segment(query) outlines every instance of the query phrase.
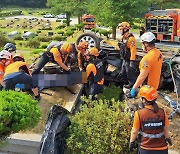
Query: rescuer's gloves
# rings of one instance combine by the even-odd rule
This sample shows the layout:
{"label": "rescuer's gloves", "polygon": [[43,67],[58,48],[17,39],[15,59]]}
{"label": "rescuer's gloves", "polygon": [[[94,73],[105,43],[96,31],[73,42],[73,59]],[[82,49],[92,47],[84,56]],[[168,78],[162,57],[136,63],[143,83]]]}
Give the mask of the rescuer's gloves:
{"label": "rescuer's gloves", "polygon": [[131,99],[132,98],[134,98],[137,94],[137,93],[136,89],[132,88],[130,92]]}
{"label": "rescuer's gloves", "polygon": [[132,152],[135,147],[135,142],[130,142],[129,145],[129,151]]}

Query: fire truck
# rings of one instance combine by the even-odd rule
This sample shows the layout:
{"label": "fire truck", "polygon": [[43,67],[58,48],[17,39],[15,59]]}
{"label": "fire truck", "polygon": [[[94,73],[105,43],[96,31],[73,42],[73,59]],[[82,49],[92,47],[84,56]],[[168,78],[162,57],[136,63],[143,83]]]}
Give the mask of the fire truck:
{"label": "fire truck", "polygon": [[84,14],[82,17],[82,23],[86,24],[84,26],[85,29],[91,29],[96,27],[95,16],[90,14]]}
{"label": "fire truck", "polygon": [[180,9],[168,9],[164,10],[157,10],[151,11],[145,14],[145,21],[146,19],[145,25],[146,31],[150,31],[154,33],[157,39],[157,40],[162,41],[179,42],[180,42]]}

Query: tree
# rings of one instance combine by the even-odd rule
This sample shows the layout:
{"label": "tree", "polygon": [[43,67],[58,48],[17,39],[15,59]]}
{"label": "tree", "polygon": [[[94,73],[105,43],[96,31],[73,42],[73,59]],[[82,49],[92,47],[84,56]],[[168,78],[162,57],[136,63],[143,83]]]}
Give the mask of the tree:
{"label": "tree", "polygon": [[116,28],[119,22],[126,21],[130,22],[132,19],[133,18],[138,16],[138,14],[139,14],[146,11],[149,5],[149,3],[145,0],[133,0],[135,1],[129,0],[120,0],[122,1],[116,0],[104,0],[98,1],[100,0],[95,0],[91,1],[89,0],[89,11],[96,16],[96,20],[106,26],[108,26],[112,28],[113,32],[113,37],[115,40],[116,36]]}
{"label": "tree", "polygon": [[71,25],[70,24],[70,16],[75,15],[79,17],[79,23],[80,21],[80,16],[86,12],[86,5],[85,0],[47,0],[47,6],[51,8],[53,12],[57,14],[62,13],[66,13],[67,17],[67,26]]}
{"label": "tree", "polygon": [[150,3],[157,6],[157,9],[161,9],[162,11],[162,9],[171,8],[179,8],[180,6],[180,0],[149,0]]}

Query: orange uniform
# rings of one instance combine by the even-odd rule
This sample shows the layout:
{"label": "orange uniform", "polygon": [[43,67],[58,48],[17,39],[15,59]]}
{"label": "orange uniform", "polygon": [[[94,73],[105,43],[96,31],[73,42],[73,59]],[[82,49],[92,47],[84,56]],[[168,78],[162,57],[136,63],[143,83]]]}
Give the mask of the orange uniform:
{"label": "orange uniform", "polygon": [[[137,130],[140,130],[141,124],[141,123],[138,112],[137,110],[134,115],[134,119],[133,128]],[[150,148],[146,148],[142,146],[141,147],[142,149],[151,150],[163,150],[167,149],[167,146],[162,147]],[[164,126],[168,126],[169,124],[169,122],[167,114],[164,112],[165,115]],[[146,105],[145,108],[150,109],[152,109],[152,105]]]}
{"label": "orange uniform", "polygon": [[130,60],[136,60],[136,41],[134,36],[133,36],[129,37],[129,38],[127,42],[127,46],[130,50],[130,54],[131,52],[130,56]]}
{"label": "orange uniform", "polygon": [[96,84],[103,85],[104,81],[104,77],[101,77],[101,75],[103,76],[105,75],[99,72],[97,75],[97,70],[95,66],[96,65],[91,63],[87,66],[86,70],[87,76],[87,80],[90,76],[92,72],[94,77],[98,75],[99,77],[100,78],[101,78],[100,81],[96,82],[98,83]]}
{"label": "orange uniform", "polygon": [[26,70],[27,71],[23,70],[28,74],[30,74],[30,72],[26,63],[27,62],[17,61],[13,63],[12,63],[6,67],[5,73],[4,74],[4,78],[5,76],[10,74],[19,72],[21,67],[25,66]]}
{"label": "orange uniform", "polygon": [[0,81],[4,80],[3,79],[4,74],[5,70],[5,66],[1,63],[0,64]]}
{"label": "orange uniform", "polygon": [[60,51],[59,52],[58,48],[53,48],[49,51],[53,54],[54,59],[57,63],[60,62],[61,64],[62,60],[62,57]]}
{"label": "orange uniform", "polygon": [[147,79],[147,85],[149,85],[155,88],[156,89],[158,88],[160,79],[162,64],[163,59],[162,54],[157,48],[154,48],[146,54],[142,59],[140,62],[139,67],[140,71],[145,70],[149,70],[149,73]]}

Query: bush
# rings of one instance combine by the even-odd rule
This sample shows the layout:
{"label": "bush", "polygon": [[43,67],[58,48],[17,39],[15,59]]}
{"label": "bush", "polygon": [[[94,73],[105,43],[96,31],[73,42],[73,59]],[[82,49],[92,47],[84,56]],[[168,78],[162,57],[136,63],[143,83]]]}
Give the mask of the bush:
{"label": "bush", "polygon": [[101,96],[104,101],[104,99],[109,100],[114,99],[116,101],[120,100],[121,97],[123,92],[122,88],[118,87],[114,85],[113,86],[105,87],[104,88],[102,96]]}
{"label": "bush", "polygon": [[61,36],[61,39],[62,41],[66,41],[67,40],[67,36],[65,35],[66,36]]}
{"label": "bush", "polygon": [[26,94],[22,92],[10,91],[1,91],[0,94],[0,137],[6,137],[12,133],[16,133],[20,131],[21,130],[32,128],[37,124],[41,115],[40,108],[41,107],[37,106],[37,101],[33,100],[31,96]]}
{"label": "bush", "polygon": [[56,29],[62,29],[66,27],[66,24],[62,24],[58,26],[54,29],[58,30]]}
{"label": "bush", "polygon": [[41,36],[38,36],[37,38],[39,42],[49,42],[49,41],[53,39],[51,37],[43,36],[45,37]]}
{"label": "bush", "polygon": [[46,49],[48,47],[46,46],[48,45],[45,44],[41,45],[41,47],[42,49]]}
{"label": "bush", "polygon": [[53,36],[53,40],[60,41],[62,41],[62,36],[60,35],[55,34],[57,35]]}
{"label": "bush", "polygon": [[41,33],[41,30],[37,30],[36,32],[37,34]]}
{"label": "bush", "polygon": [[122,102],[116,102],[113,100],[110,102],[105,100],[104,103],[102,100],[94,101],[93,102],[89,99],[85,99],[86,103],[92,103],[94,107],[89,109],[86,104],[81,107],[81,111],[74,116],[70,117],[71,123],[70,127],[68,128],[68,132],[69,136],[66,141],[67,141],[67,146],[68,152],[75,154],[95,153],[102,154],[111,153],[116,154],[120,153],[121,154],[129,154],[128,146],[131,127],[130,128],[131,122],[128,113],[122,112],[123,108],[121,107]]}
{"label": "bush", "polygon": [[76,29],[76,27],[72,26],[70,26],[66,29],[68,30],[75,31]]}
{"label": "bush", "polygon": [[75,24],[75,26],[78,30],[82,30],[84,26],[84,24],[82,23],[80,24]]}
{"label": "bush", "polygon": [[57,33],[63,35],[64,35],[65,32],[61,30],[62,31],[58,31]]}
{"label": "bush", "polygon": [[0,35],[0,47],[3,47],[8,41],[8,40],[4,35]]}
{"label": "bush", "polygon": [[61,22],[61,19],[57,19],[56,22]]}
{"label": "bush", "polygon": [[70,36],[74,34],[74,31],[68,30],[66,32],[67,37],[68,36]]}
{"label": "bush", "polygon": [[40,42],[36,39],[31,39],[26,43],[27,47],[34,48],[39,48],[40,44]]}

